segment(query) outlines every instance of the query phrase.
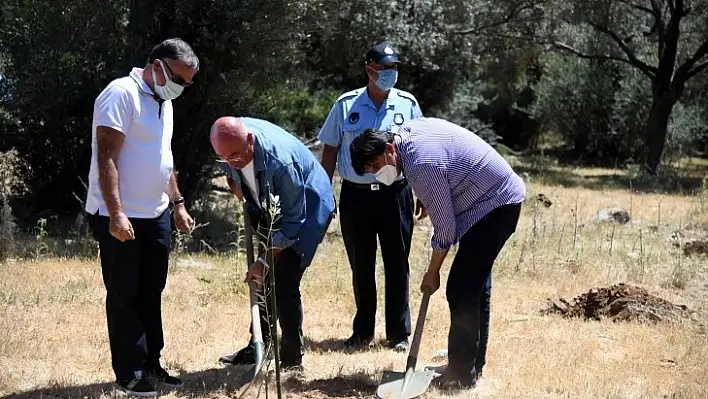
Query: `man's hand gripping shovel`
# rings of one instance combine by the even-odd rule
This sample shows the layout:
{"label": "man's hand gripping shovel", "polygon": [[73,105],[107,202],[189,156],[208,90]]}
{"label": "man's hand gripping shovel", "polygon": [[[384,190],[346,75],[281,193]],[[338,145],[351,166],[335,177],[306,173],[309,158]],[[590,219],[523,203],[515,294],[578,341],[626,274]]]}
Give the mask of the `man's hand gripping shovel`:
{"label": "man's hand gripping shovel", "polygon": [[406,369],[405,373],[388,371],[384,372],[381,382],[377,390],[378,397],[384,399],[407,399],[416,397],[422,395],[427,389],[436,374],[433,370],[415,371],[416,364],[430,295],[430,291],[426,291],[423,296],[412,343],[407,360]]}

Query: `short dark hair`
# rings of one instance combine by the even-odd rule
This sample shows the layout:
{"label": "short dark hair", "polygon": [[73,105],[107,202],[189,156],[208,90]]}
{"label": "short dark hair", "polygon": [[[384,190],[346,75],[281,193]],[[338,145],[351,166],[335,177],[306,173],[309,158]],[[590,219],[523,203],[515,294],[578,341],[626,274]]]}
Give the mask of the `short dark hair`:
{"label": "short dark hair", "polygon": [[350,154],[354,171],[359,175],[365,175],[365,166],[371,162],[376,158],[384,154],[387,143],[393,143],[394,132],[386,131],[380,131],[376,129],[369,128],[353,140],[350,146]]}
{"label": "short dark hair", "polygon": [[155,59],[167,58],[182,62],[189,68],[195,69],[197,72],[199,69],[199,60],[191,46],[181,39],[179,38],[170,38],[158,44],[152,49],[148,59],[148,64],[152,64]]}

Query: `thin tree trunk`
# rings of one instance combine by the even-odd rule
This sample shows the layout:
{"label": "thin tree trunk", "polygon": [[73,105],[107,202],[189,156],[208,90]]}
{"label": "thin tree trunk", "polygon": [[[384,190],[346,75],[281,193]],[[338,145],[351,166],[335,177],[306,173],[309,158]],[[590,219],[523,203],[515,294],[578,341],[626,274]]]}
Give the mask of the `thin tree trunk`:
{"label": "thin tree trunk", "polygon": [[644,130],[644,137],[646,138],[647,150],[646,166],[649,173],[656,174],[660,165],[666,141],[669,119],[674,105],[676,101],[670,94],[666,94],[658,98],[654,97]]}

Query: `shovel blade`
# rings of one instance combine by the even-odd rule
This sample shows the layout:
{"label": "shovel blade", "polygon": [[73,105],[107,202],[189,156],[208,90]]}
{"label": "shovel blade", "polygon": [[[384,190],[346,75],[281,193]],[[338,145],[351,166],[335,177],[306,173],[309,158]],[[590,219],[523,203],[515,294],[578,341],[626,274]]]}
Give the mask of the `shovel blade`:
{"label": "shovel blade", "polygon": [[244,373],[241,378],[246,381],[245,385],[239,388],[236,393],[237,398],[253,398],[257,397],[256,392],[260,392],[260,387],[264,377],[263,368],[264,360],[266,356],[264,345],[262,342],[255,342],[254,344],[255,364]]}
{"label": "shovel blade", "polygon": [[434,371],[430,370],[410,372],[408,378],[406,378],[406,373],[396,372],[384,372],[381,382],[377,390],[377,396],[382,399],[408,399],[413,398],[424,394],[435,375]]}

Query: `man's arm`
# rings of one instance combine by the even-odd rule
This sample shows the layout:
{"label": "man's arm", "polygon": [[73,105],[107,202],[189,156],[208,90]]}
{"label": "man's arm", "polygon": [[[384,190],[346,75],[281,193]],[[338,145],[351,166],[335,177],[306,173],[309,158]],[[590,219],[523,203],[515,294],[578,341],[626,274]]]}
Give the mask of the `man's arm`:
{"label": "man's arm", "polygon": [[170,200],[170,201],[174,201],[182,197],[177,184],[175,171],[173,169],[173,171],[170,177],[167,193]]}
{"label": "man's arm", "polygon": [[292,245],[306,219],[306,215],[305,182],[300,169],[296,164],[291,164],[280,168],[275,172],[273,182],[272,195],[279,196],[280,210],[277,221],[274,227],[278,230],[273,234],[273,242],[274,246],[283,249]]}
{"label": "man's arm", "polygon": [[[194,224],[192,217],[187,212],[186,206],[183,201],[182,203],[176,204],[173,209],[176,227],[181,231],[186,233],[191,232]],[[174,202],[182,197],[177,184],[175,171],[173,169],[170,179],[167,192],[169,199]]]}
{"label": "man's arm", "polygon": [[429,287],[433,293],[439,286],[439,273],[450,247],[456,243],[456,220],[449,186],[445,172],[441,166],[432,164],[424,164],[415,166],[410,173],[418,197],[426,207],[429,216],[434,229],[434,233],[431,242],[433,252],[422,288]]}
{"label": "man's arm", "polygon": [[338,151],[342,141],[342,110],[339,103],[335,102],[330,111],[319,133],[318,138],[324,145],[321,159],[321,163],[327,174],[331,182],[332,182],[337,160]]}
{"label": "man's arm", "polygon": [[99,173],[99,184],[102,195],[110,216],[113,217],[123,213],[119,189],[119,175],[117,167],[117,160],[125,137],[123,133],[115,129],[104,126],[97,126],[96,131],[96,136],[98,152],[97,155],[97,162]]}
{"label": "man's arm", "polygon": [[322,153],[321,160],[321,164],[325,170],[329,178],[330,182],[332,182],[335,169],[337,161],[338,153],[339,148],[330,146],[325,143]]}
{"label": "man's arm", "polygon": [[281,250],[289,247],[294,244],[302,226],[306,219],[305,184],[304,179],[299,168],[295,163],[282,167],[274,173],[272,192],[273,196],[279,196],[280,208],[280,212],[273,227],[272,236],[272,248],[268,248],[268,252],[260,254],[265,257],[266,262],[271,262],[271,259],[275,259]]}

